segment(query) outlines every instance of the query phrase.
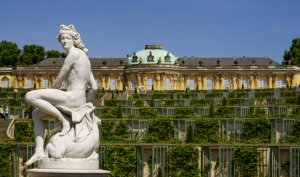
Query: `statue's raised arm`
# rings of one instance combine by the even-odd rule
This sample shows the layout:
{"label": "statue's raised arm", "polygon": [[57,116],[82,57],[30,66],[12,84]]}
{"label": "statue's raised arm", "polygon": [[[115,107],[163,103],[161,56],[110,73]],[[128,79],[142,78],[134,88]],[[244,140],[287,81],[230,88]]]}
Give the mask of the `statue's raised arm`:
{"label": "statue's raised arm", "polygon": [[[77,33],[73,25],[61,25],[57,38],[66,52],[67,56],[55,82],[52,89],[42,89],[32,91],[26,94],[25,98],[28,103],[36,108],[32,114],[34,125],[34,129],[36,145],[36,152],[26,163],[27,166],[37,161],[41,161],[45,163],[45,159],[53,158],[56,159],[72,158],[83,159],[93,159],[98,158],[95,152],[99,145],[99,136],[98,127],[99,119],[93,114],[94,108],[92,104],[86,102],[91,100],[98,88],[93,75],[91,71],[91,67],[89,59],[86,54],[87,50],[82,43],[79,33]],[[51,138],[44,151],[44,135],[45,129],[42,120],[44,117],[49,115],[60,121],[62,128],[55,134]],[[66,91],[59,90],[63,81],[66,81]]]}

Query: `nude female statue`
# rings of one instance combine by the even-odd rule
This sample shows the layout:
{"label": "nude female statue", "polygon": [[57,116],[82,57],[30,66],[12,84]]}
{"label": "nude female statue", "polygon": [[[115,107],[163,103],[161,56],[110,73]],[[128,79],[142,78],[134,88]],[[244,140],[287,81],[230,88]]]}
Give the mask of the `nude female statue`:
{"label": "nude female statue", "polygon": [[[57,38],[66,52],[67,56],[52,89],[43,89],[31,91],[26,94],[25,99],[29,104],[35,106],[36,108],[32,113],[36,145],[35,153],[24,165],[29,165],[45,157],[44,150],[44,131],[45,129],[43,125],[42,118],[49,115],[58,119],[62,124],[62,129],[59,136],[64,136],[70,131],[71,123],[70,118],[58,109],[59,106],[63,106],[73,110],[83,105],[88,101],[92,99],[98,87],[91,71],[91,67],[89,59],[86,54],[87,49],[85,49],[80,37],[79,33],[77,33],[73,25],[66,26],[61,24]],[[66,91],[59,90],[63,81],[66,81],[67,85]]]}

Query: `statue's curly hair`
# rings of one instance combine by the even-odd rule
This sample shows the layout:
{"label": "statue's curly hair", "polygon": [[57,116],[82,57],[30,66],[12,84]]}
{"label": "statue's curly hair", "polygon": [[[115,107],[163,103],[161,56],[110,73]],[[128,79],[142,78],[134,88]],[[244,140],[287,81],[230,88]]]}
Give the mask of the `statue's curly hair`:
{"label": "statue's curly hair", "polygon": [[66,26],[67,25],[61,25],[60,28],[59,32],[57,36],[58,41],[61,42],[60,36],[64,34],[68,34],[72,37],[74,41],[74,45],[75,47],[80,49],[84,51],[86,54],[88,51],[87,47],[86,49],[80,37],[80,35],[77,31],[76,33],[75,27],[74,25],[70,25]]}

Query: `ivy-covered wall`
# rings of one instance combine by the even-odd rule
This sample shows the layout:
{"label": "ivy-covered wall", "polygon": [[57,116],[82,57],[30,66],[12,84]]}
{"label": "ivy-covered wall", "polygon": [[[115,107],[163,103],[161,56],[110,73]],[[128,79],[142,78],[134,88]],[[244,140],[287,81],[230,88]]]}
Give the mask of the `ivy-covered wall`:
{"label": "ivy-covered wall", "polygon": [[14,136],[15,141],[20,142],[34,142],[34,137],[33,126],[33,122],[29,121],[18,121],[15,123],[15,127]]}
{"label": "ivy-covered wall", "polygon": [[12,165],[13,167],[12,153],[14,149],[15,145],[9,144],[0,144],[0,177],[13,177],[13,172]]}
{"label": "ivy-covered wall", "polygon": [[137,158],[136,153],[136,147],[132,146],[120,147],[122,146],[107,146],[104,151],[104,169],[111,171],[111,173],[108,177],[135,177],[136,171]]}
{"label": "ivy-covered wall", "polygon": [[177,147],[173,147],[169,148],[167,153],[168,157],[169,176],[174,177],[200,177],[200,172],[199,165],[198,160],[199,162],[199,151],[197,148],[190,146],[179,146]]}

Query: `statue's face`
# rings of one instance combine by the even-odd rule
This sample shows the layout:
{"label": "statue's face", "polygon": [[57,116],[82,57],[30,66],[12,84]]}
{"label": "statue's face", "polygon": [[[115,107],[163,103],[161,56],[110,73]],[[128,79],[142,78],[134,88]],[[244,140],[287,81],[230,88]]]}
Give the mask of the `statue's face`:
{"label": "statue's face", "polygon": [[60,40],[62,47],[66,50],[67,50],[74,46],[74,42],[72,36],[68,34],[63,34],[60,36]]}

